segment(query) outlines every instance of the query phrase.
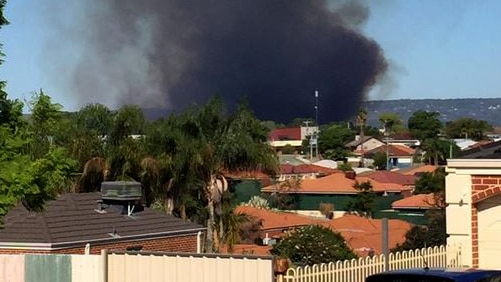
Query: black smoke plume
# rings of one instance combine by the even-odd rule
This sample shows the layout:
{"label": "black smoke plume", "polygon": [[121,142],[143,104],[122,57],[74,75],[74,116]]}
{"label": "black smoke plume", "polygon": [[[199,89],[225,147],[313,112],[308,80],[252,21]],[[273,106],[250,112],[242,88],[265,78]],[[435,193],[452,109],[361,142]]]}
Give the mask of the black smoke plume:
{"label": "black smoke plume", "polygon": [[71,34],[71,44],[80,48],[79,58],[60,75],[68,81],[69,90],[81,104],[99,102],[114,106],[133,103],[146,107],[160,107],[173,111],[179,111],[194,103],[202,104],[216,93],[232,108],[244,96],[259,118],[280,121],[289,121],[296,117],[315,117],[315,90],[319,91],[319,121],[326,122],[350,118],[355,114],[368,91],[386,70],[387,64],[381,49],[376,42],[364,36],[360,31],[369,14],[368,8],[357,1],[283,0],[105,0],[87,0],[82,6],[71,27],[61,28],[66,37]]}

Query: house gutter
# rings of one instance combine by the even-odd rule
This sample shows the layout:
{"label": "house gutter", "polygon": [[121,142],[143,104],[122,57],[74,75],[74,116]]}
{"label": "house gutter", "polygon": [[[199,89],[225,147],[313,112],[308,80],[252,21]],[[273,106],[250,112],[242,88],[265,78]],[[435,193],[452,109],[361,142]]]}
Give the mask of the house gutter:
{"label": "house gutter", "polygon": [[150,240],[167,237],[172,237],[182,235],[187,235],[192,234],[196,232],[201,232],[206,230],[205,226],[204,228],[198,228],[179,231],[163,232],[135,235],[121,236],[113,238],[104,238],[87,240],[71,241],[67,242],[51,243],[33,243],[11,242],[0,242],[0,248],[9,249],[26,249],[51,250],[62,249],[70,247],[74,247],[76,245],[95,243],[111,243],[119,241]]}

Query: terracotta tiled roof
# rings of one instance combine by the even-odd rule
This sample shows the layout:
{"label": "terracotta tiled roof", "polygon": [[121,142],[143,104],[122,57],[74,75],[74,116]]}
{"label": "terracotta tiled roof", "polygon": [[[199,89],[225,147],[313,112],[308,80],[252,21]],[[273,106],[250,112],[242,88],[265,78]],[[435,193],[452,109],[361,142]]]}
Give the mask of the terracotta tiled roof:
{"label": "terracotta tiled roof", "polygon": [[[387,151],[387,146],[388,146],[388,152],[390,156],[413,156],[415,153],[415,149],[414,149],[402,144],[390,144],[388,145],[384,144],[372,150],[371,150],[364,153],[368,155],[373,154],[380,152],[386,153]],[[358,150],[353,153],[356,153],[361,154],[361,150]]]}
{"label": "terracotta tiled roof", "polygon": [[419,194],[404,198],[400,200],[396,201],[392,203],[392,208],[395,209],[430,209],[435,207],[436,205],[436,201],[435,197],[433,193],[429,194]]}
{"label": "terracotta tiled roof", "polygon": [[[270,246],[265,246],[253,244],[237,244],[233,246],[233,250],[232,254],[243,254],[262,255],[271,255],[270,250],[274,247]],[[226,254],[231,253],[228,251],[228,247],[229,246],[226,245],[222,246],[220,252],[224,254]]]}
{"label": "terracotta tiled roof", "polygon": [[[354,215],[346,215],[324,223],[324,226],[327,226],[338,232],[343,236],[350,247],[360,255],[364,255],[367,254],[369,249],[373,249],[375,254],[382,254],[382,221],[379,219],[372,219],[361,217]],[[405,241],[405,234],[413,226],[409,223],[403,220],[391,219],[388,220],[389,238],[389,247],[392,248]]]}
{"label": "terracotta tiled roof", "polygon": [[[275,229],[280,231],[291,227],[295,227],[304,226],[317,223],[323,220],[305,216],[290,212],[285,212],[269,210],[270,209],[257,208],[249,206],[240,206],[235,209],[235,213],[243,213],[262,220],[262,226],[261,230],[264,232]],[[270,233],[269,236],[273,236]]]}
{"label": "terracotta tiled roof", "polygon": [[263,172],[259,171],[241,171],[239,172],[230,172],[224,173],[225,177],[229,178],[238,179],[266,179],[271,177],[267,174]]}
{"label": "terracotta tiled roof", "polygon": [[[370,219],[361,217],[354,215],[347,215],[332,220],[311,218],[291,213],[268,210],[245,206],[239,206],[235,212],[244,213],[259,219],[263,220],[262,233],[268,233],[268,237],[282,237],[284,234],[282,230],[316,224],[328,227],[341,234],[349,246],[359,255],[364,256],[368,254],[370,250],[374,250],[375,255],[382,253],[382,224],[380,219]],[[389,237],[389,247],[392,248],[405,241],[405,234],[412,226],[411,224],[402,220],[388,219]],[[248,253],[261,254],[266,255],[271,248],[266,246],[246,245],[236,245],[234,248],[234,253]],[[223,251],[228,250],[223,247]]]}
{"label": "terracotta tiled roof", "polygon": [[[300,182],[300,187],[290,190],[289,193],[310,193],[321,194],[319,193],[328,194],[356,194],[357,190],[353,187],[356,181],[360,183],[370,181],[375,192],[392,192],[396,191],[398,192],[410,190],[410,188],[397,183],[382,183],[364,176],[356,176],[356,180],[352,179],[347,178],[343,172],[337,172],[324,177],[313,179],[305,179]],[[262,192],[274,192],[280,189],[278,184],[267,186],[262,188]]]}
{"label": "terracotta tiled roof", "polygon": [[428,165],[424,165],[415,168],[403,170],[397,171],[403,174],[410,175],[417,175],[420,173],[429,172],[433,172],[440,166]]}
{"label": "terracotta tiled roof", "polygon": [[359,175],[361,176],[365,176],[373,180],[383,183],[395,183],[403,185],[408,185],[413,186],[415,183],[416,177],[413,175],[405,175],[397,172],[389,171],[369,171],[371,172],[366,172],[362,174]]}
{"label": "terracotta tiled roof", "polygon": [[301,129],[302,128],[299,127],[295,128],[279,128],[273,129],[270,133],[269,139],[273,141],[282,140],[301,140]]}
{"label": "terracotta tiled roof", "polygon": [[280,167],[280,173],[283,174],[303,174],[310,173],[329,174],[337,171],[339,170],[324,167],[311,164],[303,164],[297,165],[285,164],[281,164]]}

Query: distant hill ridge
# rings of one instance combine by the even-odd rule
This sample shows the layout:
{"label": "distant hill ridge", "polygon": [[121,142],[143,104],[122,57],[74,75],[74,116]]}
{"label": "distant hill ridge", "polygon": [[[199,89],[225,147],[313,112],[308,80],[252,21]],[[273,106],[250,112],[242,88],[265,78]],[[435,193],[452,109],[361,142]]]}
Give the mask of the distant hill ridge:
{"label": "distant hill ridge", "polygon": [[368,121],[370,125],[378,125],[378,118],[381,113],[388,112],[394,112],[401,116],[406,124],[408,120],[413,113],[419,110],[435,111],[440,113],[441,120],[445,122],[455,120],[459,118],[470,117],[476,119],[484,120],[495,126],[501,126],[501,98],[463,98],[459,99],[417,99],[381,100],[368,101],[364,103],[368,113]]}
{"label": "distant hill ridge", "polygon": [[[455,120],[459,118],[468,117],[484,120],[495,126],[501,126],[501,98],[463,98],[459,99],[409,99],[387,100],[376,100],[368,101],[364,103],[368,113],[368,124],[375,126],[379,125],[378,117],[382,113],[391,112],[399,115],[405,124],[413,113],[419,110],[435,111],[439,112],[441,116],[441,120],[445,122]],[[155,120],[159,118],[168,116],[169,111],[161,108],[143,108],[145,116],[148,120]],[[25,114],[27,119],[31,114]]]}

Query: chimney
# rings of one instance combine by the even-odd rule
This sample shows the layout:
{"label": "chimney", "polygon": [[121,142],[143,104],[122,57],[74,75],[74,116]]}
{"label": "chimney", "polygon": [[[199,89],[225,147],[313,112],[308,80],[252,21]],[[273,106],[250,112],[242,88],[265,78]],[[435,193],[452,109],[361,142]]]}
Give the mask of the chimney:
{"label": "chimney", "polygon": [[354,180],[356,177],[356,172],[351,170],[352,171],[345,171],[345,176],[346,178]]}

